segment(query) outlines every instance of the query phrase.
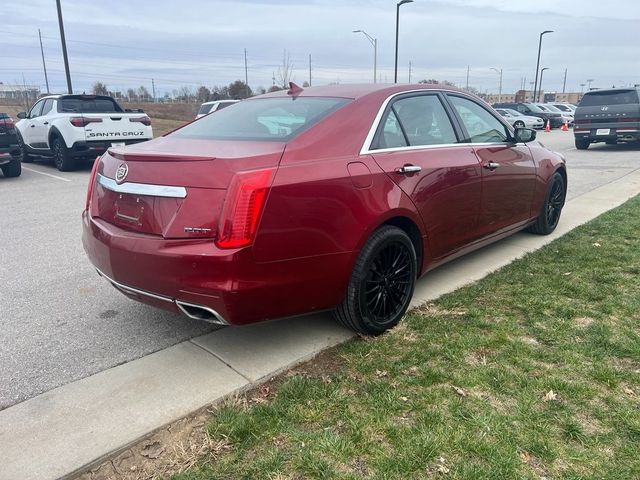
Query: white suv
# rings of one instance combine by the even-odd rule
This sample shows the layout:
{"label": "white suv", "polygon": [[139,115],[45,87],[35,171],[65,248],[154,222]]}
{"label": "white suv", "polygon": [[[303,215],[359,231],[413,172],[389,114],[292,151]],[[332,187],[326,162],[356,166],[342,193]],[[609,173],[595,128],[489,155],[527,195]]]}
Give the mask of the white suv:
{"label": "white suv", "polygon": [[222,109],[235,103],[239,102],[239,100],[221,100],[217,101],[212,101],[203,103],[200,108],[195,118],[197,119],[203,116],[218,110]]}

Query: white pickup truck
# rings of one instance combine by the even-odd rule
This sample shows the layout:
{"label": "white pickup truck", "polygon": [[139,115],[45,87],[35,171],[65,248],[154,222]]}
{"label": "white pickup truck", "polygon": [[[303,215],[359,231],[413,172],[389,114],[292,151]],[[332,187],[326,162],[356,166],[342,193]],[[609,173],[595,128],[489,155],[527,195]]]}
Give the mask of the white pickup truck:
{"label": "white pickup truck", "polygon": [[82,159],[95,158],[111,146],[121,146],[153,139],[153,135],[150,118],[140,110],[136,111],[123,110],[113,98],[107,96],[87,95],[51,95],[39,99],[28,112],[21,112],[16,116],[21,120],[16,123],[17,134],[21,152],[21,162],[26,163],[31,162],[35,156],[53,157],[56,167],[62,171],[74,170]]}

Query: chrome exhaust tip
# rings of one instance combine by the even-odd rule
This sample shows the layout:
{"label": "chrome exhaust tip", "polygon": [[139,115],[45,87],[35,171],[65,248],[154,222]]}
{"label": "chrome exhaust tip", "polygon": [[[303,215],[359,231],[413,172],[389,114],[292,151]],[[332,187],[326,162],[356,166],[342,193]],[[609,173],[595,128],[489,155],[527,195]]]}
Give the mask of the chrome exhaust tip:
{"label": "chrome exhaust tip", "polygon": [[218,325],[228,325],[228,324],[221,315],[211,308],[178,300],[174,300],[179,309],[188,317],[197,320],[204,321]]}

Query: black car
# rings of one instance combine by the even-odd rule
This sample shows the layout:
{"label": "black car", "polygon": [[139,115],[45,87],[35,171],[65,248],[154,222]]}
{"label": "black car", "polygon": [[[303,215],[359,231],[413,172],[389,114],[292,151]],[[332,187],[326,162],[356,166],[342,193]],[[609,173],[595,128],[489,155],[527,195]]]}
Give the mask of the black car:
{"label": "black car", "polygon": [[542,118],[546,126],[548,120],[551,128],[557,128],[563,125],[564,121],[560,113],[546,112],[541,109],[536,105],[531,103],[497,103],[492,106],[495,108],[507,108],[515,110],[525,115]]}
{"label": "black car", "polygon": [[617,88],[596,90],[585,93],[575,112],[574,135],[576,149],[587,149],[591,143],[602,142],[609,144],[615,144],[619,142],[640,142],[640,88]]}
{"label": "black car", "polygon": [[15,127],[13,120],[8,114],[0,112],[0,167],[5,177],[16,177],[20,176],[21,172],[20,151],[17,139]]}

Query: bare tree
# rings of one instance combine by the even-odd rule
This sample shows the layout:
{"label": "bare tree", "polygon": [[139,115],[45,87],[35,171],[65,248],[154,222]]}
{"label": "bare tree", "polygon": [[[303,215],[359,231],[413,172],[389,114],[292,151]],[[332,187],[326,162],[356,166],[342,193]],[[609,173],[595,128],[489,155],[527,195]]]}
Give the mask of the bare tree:
{"label": "bare tree", "polygon": [[150,93],[149,92],[146,87],[142,86],[141,85],[138,89],[138,95],[141,101],[148,101],[151,97]]}
{"label": "bare tree", "polygon": [[283,52],[283,56],[282,65],[278,66],[277,75],[277,80],[279,84],[283,89],[288,87],[289,82],[293,80],[293,70],[294,66],[291,62],[289,51],[288,53],[286,49]]}
{"label": "bare tree", "polygon": [[92,85],[93,94],[98,95],[109,95],[109,93],[107,87],[103,82],[97,81]]}
{"label": "bare tree", "polygon": [[138,98],[138,96],[135,90],[131,88],[130,88],[128,89],[127,90],[127,98],[129,102],[136,101]]}

